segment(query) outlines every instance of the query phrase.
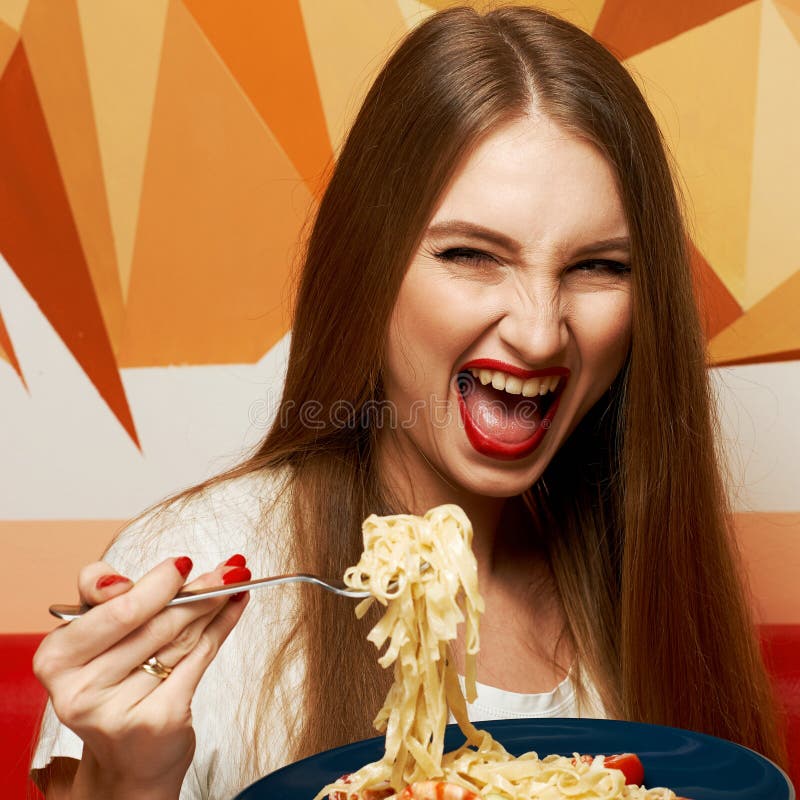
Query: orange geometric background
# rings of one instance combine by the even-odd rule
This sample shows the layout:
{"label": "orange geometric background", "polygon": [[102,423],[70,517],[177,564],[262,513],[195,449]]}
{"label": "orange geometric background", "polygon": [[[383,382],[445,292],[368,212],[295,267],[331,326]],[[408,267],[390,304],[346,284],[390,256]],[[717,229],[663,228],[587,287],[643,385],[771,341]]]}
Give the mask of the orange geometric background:
{"label": "orange geometric background", "polygon": [[[299,234],[362,97],[394,43],[432,11],[461,3],[409,0],[256,3],[239,0],[150,0],[146,3],[108,4],[79,0],[0,0],[0,267],[7,270],[0,289],[0,391],[15,394],[15,409],[35,402],[48,370],[22,352],[36,352],[33,317],[18,311],[28,300],[78,367],[69,380],[89,382],[103,402],[86,415],[110,415],[125,438],[131,475],[154,459],[156,434],[142,432],[144,412],[129,388],[145,376],[166,393],[175,371],[260,364],[288,332],[288,283],[296,263]],[[784,364],[781,372],[740,372],[745,382],[769,374],[782,400],[776,423],[798,443],[790,405],[798,395],[795,360],[800,359],[800,144],[800,0],[680,0],[667,4],[618,0],[539,3],[582,26],[622,58],[637,78],[658,118],[685,185],[691,224],[693,261],[713,363],[718,366]],[[92,558],[132,509],[121,503],[110,509],[88,500],[77,508],[57,502],[43,490],[40,511],[13,500],[0,509],[0,536],[9,553],[48,553],[51,585],[69,593],[73,567]],[[767,580],[765,562],[783,571],[800,560],[800,505],[793,481],[769,499],[739,503],[740,534],[761,612],[769,621],[800,622],[800,603],[791,581]],[[14,469],[22,441],[16,433],[14,454],[0,477],[12,494],[32,496],[32,473]],[[0,630],[43,629],[48,623],[39,600],[21,615],[0,619]],[[159,477],[150,500],[177,488],[188,472]],[[232,453],[242,436],[242,425],[224,433]],[[161,425],[180,428],[181,420],[164,418]],[[57,446],[59,427],[46,435]]]}

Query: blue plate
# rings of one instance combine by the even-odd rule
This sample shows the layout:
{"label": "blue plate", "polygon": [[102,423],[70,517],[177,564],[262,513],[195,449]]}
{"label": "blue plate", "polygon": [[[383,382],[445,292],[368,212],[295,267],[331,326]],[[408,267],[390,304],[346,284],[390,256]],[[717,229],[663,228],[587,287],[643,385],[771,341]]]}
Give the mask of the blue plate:
{"label": "blue plate", "polygon": [[[686,730],[655,725],[610,720],[546,718],[484,722],[478,726],[486,730],[516,756],[534,750],[542,757],[549,754],[571,755],[574,751],[587,754],[637,753],[644,765],[646,786],[668,786],[679,795],[696,800],[795,800],[795,792],[786,775],[770,761],[751,750],[725,740]],[[339,777],[381,757],[384,745],[384,737],[376,737],[324,752],[289,765],[264,777],[240,793],[234,800],[311,800],[323,786]],[[455,724],[447,728],[446,751],[457,748],[465,740]]]}

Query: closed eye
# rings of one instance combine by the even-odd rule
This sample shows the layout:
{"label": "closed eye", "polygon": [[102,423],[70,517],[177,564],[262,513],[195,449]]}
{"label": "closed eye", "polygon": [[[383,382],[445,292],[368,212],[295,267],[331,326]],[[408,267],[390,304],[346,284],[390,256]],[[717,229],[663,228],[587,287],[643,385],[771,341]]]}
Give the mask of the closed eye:
{"label": "closed eye", "polygon": [[594,259],[581,262],[572,266],[570,269],[574,271],[588,273],[596,273],[608,275],[623,276],[631,272],[630,266],[624,263],[608,259]]}
{"label": "closed eye", "polygon": [[488,265],[490,262],[495,264],[499,263],[491,256],[481,251],[470,248],[450,248],[450,249],[434,254],[437,259],[442,261],[472,265]]}
{"label": "closed eye", "polygon": [[[445,250],[434,254],[435,258],[441,261],[475,266],[488,267],[501,264],[494,257],[482,251],[465,247],[459,247]],[[609,259],[594,259],[579,262],[568,269],[578,273],[620,277],[626,276],[631,270],[630,266],[622,262]]]}

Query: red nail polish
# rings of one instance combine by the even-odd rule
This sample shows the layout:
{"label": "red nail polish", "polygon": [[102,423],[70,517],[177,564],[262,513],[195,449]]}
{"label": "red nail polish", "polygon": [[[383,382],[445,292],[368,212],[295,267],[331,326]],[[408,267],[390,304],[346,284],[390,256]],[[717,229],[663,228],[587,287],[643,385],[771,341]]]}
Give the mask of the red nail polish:
{"label": "red nail polish", "polygon": [[249,569],[245,567],[239,567],[237,566],[224,574],[222,580],[225,585],[247,581],[251,579],[251,573]]}
{"label": "red nail polish", "polygon": [[126,582],[130,582],[130,579],[118,574],[108,574],[99,578],[96,584],[96,589],[102,589],[115,584]]}
{"label": "red nail polish", "polygon": [[176,568],[182,577],[186,578],[191,570],[193,565],[192,560],[188,557],[184,556],[176,559],[174,563]]}
{"label": "red nail polish", "polygon": [[235,554],[227,560],[224,564],[226,566],[231,566],[244,567],[246,564],[246,557],[240,554]]}
{"label": "red nail polish", "polygon": [[238,592],[238,593],[231,595],[230,600],[232,602],[238,602],[242,600],[246,593],[247,592]]}

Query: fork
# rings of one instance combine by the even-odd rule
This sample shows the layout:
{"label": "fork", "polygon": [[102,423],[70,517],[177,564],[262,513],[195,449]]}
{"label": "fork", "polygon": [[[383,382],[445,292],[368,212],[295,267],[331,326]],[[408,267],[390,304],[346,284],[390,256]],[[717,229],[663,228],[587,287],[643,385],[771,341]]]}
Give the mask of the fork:
{"label": "fork", "polygon": [[[371,596],[369,592],[349,589],[342,580],[320,578],[319,576],[303,573],[292,573],[204,589],[181,591],[165,605],[173,606],[189,603],[208,598],[234,594],[245,590],[297,582],[314,584],[338,595],[350,598],[363,599]],[[71,621],[79,618],[93,607],[88,605],[55,604],[49,607],[49,613],[62,620]]]}

